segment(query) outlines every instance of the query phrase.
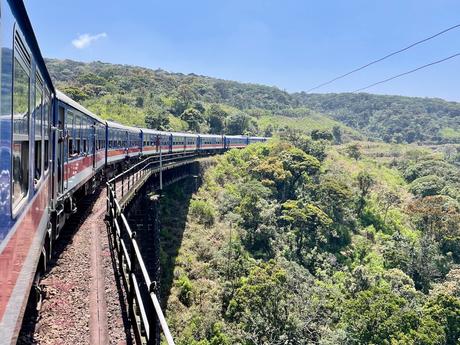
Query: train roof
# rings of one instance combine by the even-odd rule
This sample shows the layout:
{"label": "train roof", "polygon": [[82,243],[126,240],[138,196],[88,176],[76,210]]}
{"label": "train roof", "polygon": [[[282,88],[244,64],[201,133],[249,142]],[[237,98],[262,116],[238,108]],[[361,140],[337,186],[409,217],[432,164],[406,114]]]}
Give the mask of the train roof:
{"label": "train roof", "polygon": [[108,120],[106,121],[109,128],[114,128],[131,131],[132,132],[140,132],[142,129],[138,127],[129,126],[127,125],[123,125],[113,121]]}
{"label": "train roof", "polygon": [[73,100],[62,92],[58,90],[56,90],[56,98],[62,102],[67,104],[77,110],[87,115],[100,122],[105,124],[106,121],[96,115],[75,101]]}
{"label": "train roof", "polygon": [[230,138],[248,138],[248,136],[242,135],[225,135],[225,137]]}
{"label": "train roof", "polygon": [[18,24],[33,55],[43,77],[46,82],[51,89],[52,94],[56,91],[42,55],[31,23],[24,4],[23,1],[9,1],[9,5]]}
{"label": "train roof", "polygon": [[145,128],[141,128],[142,132],[143,132],[147,134],[155,134],[164,135],[168,135],[171,133],[167,131],[162,131],[158,130]]}
{"label": "train roof", "polygon": [[200,137],[207,138],[221,138],[222,136],[223,135],[215,134],[199,134]]}
{"label": "train roof", "polygon": [[174,136],[174,135],[178,136],[193,137],[198,137],[198,134],[193,133],[179,132],[168,132],[171,134]]}

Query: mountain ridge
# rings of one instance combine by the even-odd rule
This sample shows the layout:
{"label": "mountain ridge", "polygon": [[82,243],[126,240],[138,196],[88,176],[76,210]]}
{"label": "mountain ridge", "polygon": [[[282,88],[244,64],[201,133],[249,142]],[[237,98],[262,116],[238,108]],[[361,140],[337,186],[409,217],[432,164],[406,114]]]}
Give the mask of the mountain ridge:
{"label": "mountain ridge", "polygon": [[[369,139],[390,142],[406,143],[416,142],[433,144],[460,143],[460,103],[437,98],[359,93],[308,94],[304,92],[290,93],[277,87],[251,83],[244,83],[191,73],[187,74],[130,65],[114,64],[97,61],[87,63],[70,60],[46,59],[50,73],[58,88],[103,117],[119,121],[126,124],[178,130],[199,130],[207,132],[226,131],[230,128],[251,134],[262,134],[280,130],[267,123],[266,119],[275,117],[296,118],[323,117],[325,123],[341,126],[348,133],[358,132]],[[218,106],[221,117],[219,126],[213,128],[210,110],[212,105]],[[317,122],[307,122],[300,129],[310,130],[331,128],[318,128]],[[233,122],[241,122],[238,126],[226,125]]]}

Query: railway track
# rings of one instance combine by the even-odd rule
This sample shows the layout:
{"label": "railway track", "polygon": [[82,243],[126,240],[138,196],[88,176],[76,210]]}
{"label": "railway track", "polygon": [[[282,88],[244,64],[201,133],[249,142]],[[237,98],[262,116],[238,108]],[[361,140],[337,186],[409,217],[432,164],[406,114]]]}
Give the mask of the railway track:
{"label": "railway track", "polygon": [[37,304],[33,298],[29,301],[19,339],[17,344],[128,344],[132,343],[129,324],[125,312],[125,297],[118,278],[114,273],[113,264],[104,219],[106,208],[106,191],[98,190],[92,195],[81,200],[77,213],[72,216],[63,231],[54,251],[54,256],[49,269],[40,282],[42,301],[37,312]]}

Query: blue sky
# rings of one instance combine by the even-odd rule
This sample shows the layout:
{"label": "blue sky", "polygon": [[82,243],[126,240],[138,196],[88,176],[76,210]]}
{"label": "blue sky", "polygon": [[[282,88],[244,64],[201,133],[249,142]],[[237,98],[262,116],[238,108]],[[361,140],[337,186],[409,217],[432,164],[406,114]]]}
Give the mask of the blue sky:
{"label": "blue sky", "polygon": [[[156,1],[138,0],[129,2],[116,0],[24,0],[44,56],[63,59],[67,58],[82,61],[100,61],[160,68],[174,72],[193,73],[234,80],[272,85],[288,91],[305,90],[338,75],[460,22],[460,1],[456,0],[328,0],[232,0]],[[321,89],[317,92],[336,92],[351,91],[385,78],[451,55],[460,52],[460,28]],[[460,102],[460,57],[450,61],[368,90],[374,93],[437,97]]]}

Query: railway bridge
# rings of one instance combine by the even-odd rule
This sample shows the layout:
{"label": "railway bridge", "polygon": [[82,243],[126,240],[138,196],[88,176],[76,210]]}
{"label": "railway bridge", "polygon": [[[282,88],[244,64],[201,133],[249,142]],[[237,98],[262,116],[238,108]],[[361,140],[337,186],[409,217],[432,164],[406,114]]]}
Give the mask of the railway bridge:
{"label": "railway bridge", "polygon": [[211,155],[193,153],[173,153],[149,157],[140,161],[126,170],[106,181],[104,188],[82,207],[75,216],[76,220],[71,221],[63,236],[70,238],[61,241],[62,248],[57,250],[58,257],[43,280],[44,297],[39,314],[37,315],[35,300],[29,302],[18,343],[29,344],[42,341],[46,343],[70,343],[109,344],[114,343],[159,344],[162,340],[169,344],[175,344],[160,304],[160,216],[159,211],[163,189],[187,177],[193,177],[198,182],[201,172],[201,166],[211,160]]}

